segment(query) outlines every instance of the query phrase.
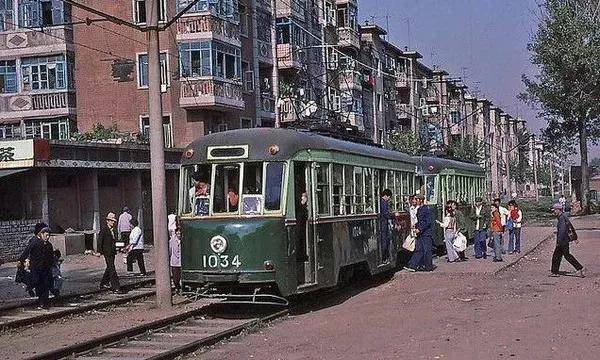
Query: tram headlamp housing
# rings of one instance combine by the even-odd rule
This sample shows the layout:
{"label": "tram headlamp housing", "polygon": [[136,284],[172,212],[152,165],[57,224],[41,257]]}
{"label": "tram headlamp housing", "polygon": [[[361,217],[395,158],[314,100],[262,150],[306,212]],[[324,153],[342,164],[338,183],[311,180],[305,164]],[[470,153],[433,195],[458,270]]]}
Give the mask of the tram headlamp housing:
{"label": "tram headlamp housing", "polygon": [[269,260],[267,260],[263,263],[265,270],[271,271],[274,270],[275,265],[274,265],[273,261]]}
{"label": "tram headlamp housing", "polygon": [[227,246],[227,241],[223,236],[217,235],[213,237],[212,237],[210,241],[210,246],[213,252],[220,254],[224,252],[226,250]]}

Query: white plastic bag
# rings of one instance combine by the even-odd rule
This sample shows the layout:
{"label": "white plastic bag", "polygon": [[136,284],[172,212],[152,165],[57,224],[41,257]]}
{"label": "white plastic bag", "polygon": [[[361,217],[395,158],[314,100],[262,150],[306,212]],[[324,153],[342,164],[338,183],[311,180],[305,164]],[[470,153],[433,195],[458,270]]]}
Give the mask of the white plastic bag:
{"label": "white plastic bag", "polygon": [[413,251],[415,250],[415,245],[416,237],[411,234],[409,234],[404,241],[402,247],[407,250],[412,252]]}
{"label": "white plastic bag", "polygon": [[461,252],[467,249],[467,238],[463,234],[459,232],[455,237],[453,243],[453,247],[457,252]]}

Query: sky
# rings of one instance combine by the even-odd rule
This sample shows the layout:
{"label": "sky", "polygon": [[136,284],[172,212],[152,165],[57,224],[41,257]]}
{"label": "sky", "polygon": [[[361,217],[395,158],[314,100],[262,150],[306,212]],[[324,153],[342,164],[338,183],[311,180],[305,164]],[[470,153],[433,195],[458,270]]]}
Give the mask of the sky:
{"label": "sky", "polygon": [[[527,121],[529,130],[537,134],[545,125],[545,120],[537,117],[537,111],[517,99],[517,95],[525,90],[521,78],[523,74],[531,76],[536,75],[536,67],[530,63],[530,54],[526,48],[536,31],[540,12],[535,0],[359,0],[359,16],[361,24],[367,20],[388,30],[389,41],[402,48],[406,46],[422,54],[424,63],[429,66],[436,65],[449,72],[452,78],[461,77],[471,92],[475,92],[481,97],[485,97],[514,117],[522,117]],[[590,157],[600,157],[600,147],[590,147]]]}

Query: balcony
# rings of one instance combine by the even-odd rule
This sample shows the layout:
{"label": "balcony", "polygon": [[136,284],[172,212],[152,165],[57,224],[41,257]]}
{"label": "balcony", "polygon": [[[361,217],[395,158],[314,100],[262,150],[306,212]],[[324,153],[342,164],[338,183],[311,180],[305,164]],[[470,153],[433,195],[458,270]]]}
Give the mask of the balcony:
{"label": "balcony", "polygon": [[410,87],[410,83],[408,77],[409,76],[405,73],[398,73],[396,76],[395,87],[398,88],[408,88]]}
{"label": "balcony", "polygon": [[277,44],[277,53],[278,65],[279,69],[301,69],[303,65],[301,53],[298,48],[290,44]]}
{"label": "balcony", "polygon": [[271,12],[271,0],[256,0],[256,1],[255,5],[257,9],[261,9],[267,12]]}
{"label": "balcony", "polygon": [[355,30],[351,28],[343,27],[345,28],[338,28],[337,30],[339,38],[338,43],[340,47],[351,48],[358,50],[360,50],[360,34]]}
{"label": "balcony", "polygon": [[5,119],[34,117],[66,116],[75,114],[76,102],[75,93],[64,90],[58,90],[51,92],[37,92],[14,94],[5,94],[0,97],[0,119]]}
{"label": "balcony", "polygon": [[73,50],[73,32],[71,28],[60,26],[55,26],[44,28],[44,32],[23,30],[22,28],[17,31],[0,33],[0,52],[6,57],[22,57],[33,56],[41,54],[63,53],[68,50]]}
{"label": "balcony", "polygon": [[236,109],[243,110],[245,106],[242,96],[242,87],[240,83],[214,79],[210,79],[199,79],[182,81],[181,86],[179,103],[182,108],[189,109],[204,109],[223,110]]}
{"label": "balcony", "polygon": [[307,4],[303,4],[297,0],[295,1],[289,1],[291,2],[283,1],[276,1],[276,14],[277,18],[285,17],[297,19],[301,21],[305,21],[305,11],[304,7]]}
{"label": "balcony", "polygon": [[270,42],[260,41],[262,40],[257,40],[257,54],[259,62],[265,63],[273,66],[272,46]]}
{"label": "balcony", "polygon": [[363,76],[360,72],[353,70],[344,70],[339,76],[339,82],[340,90],[343,91],[353,90],[362,91],[362,86]]}
{"label": "balcony", "polygon": [[275,98],[270,94],[261,94],[260,100],[259,115],[260,117],[264,118],[275,119]]}
{"label": "balcony", "polygon": [[239,25],[224,20],[209,14],[185,16],[177,20],[177,41],[212,40],[216,40],[240,47],[241,46],[240,33],[240,29]]}
{"label": "balcony", "polygon": [[353,126],[355,126],[360,130],[364,130],[363,114],[362,114],[355,112],[342,112],[341,115],[341,120],[346,122]]}

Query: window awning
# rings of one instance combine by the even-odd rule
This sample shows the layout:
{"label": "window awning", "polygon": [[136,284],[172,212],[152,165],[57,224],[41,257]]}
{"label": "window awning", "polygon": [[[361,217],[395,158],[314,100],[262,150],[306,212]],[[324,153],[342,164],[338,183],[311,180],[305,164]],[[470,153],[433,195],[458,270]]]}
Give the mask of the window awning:
{"label": "window awning", "polygon": [[12,175],[30,170],[30,168],[25,168],[23,169],[0,169],[0,178],[1,178]]}

